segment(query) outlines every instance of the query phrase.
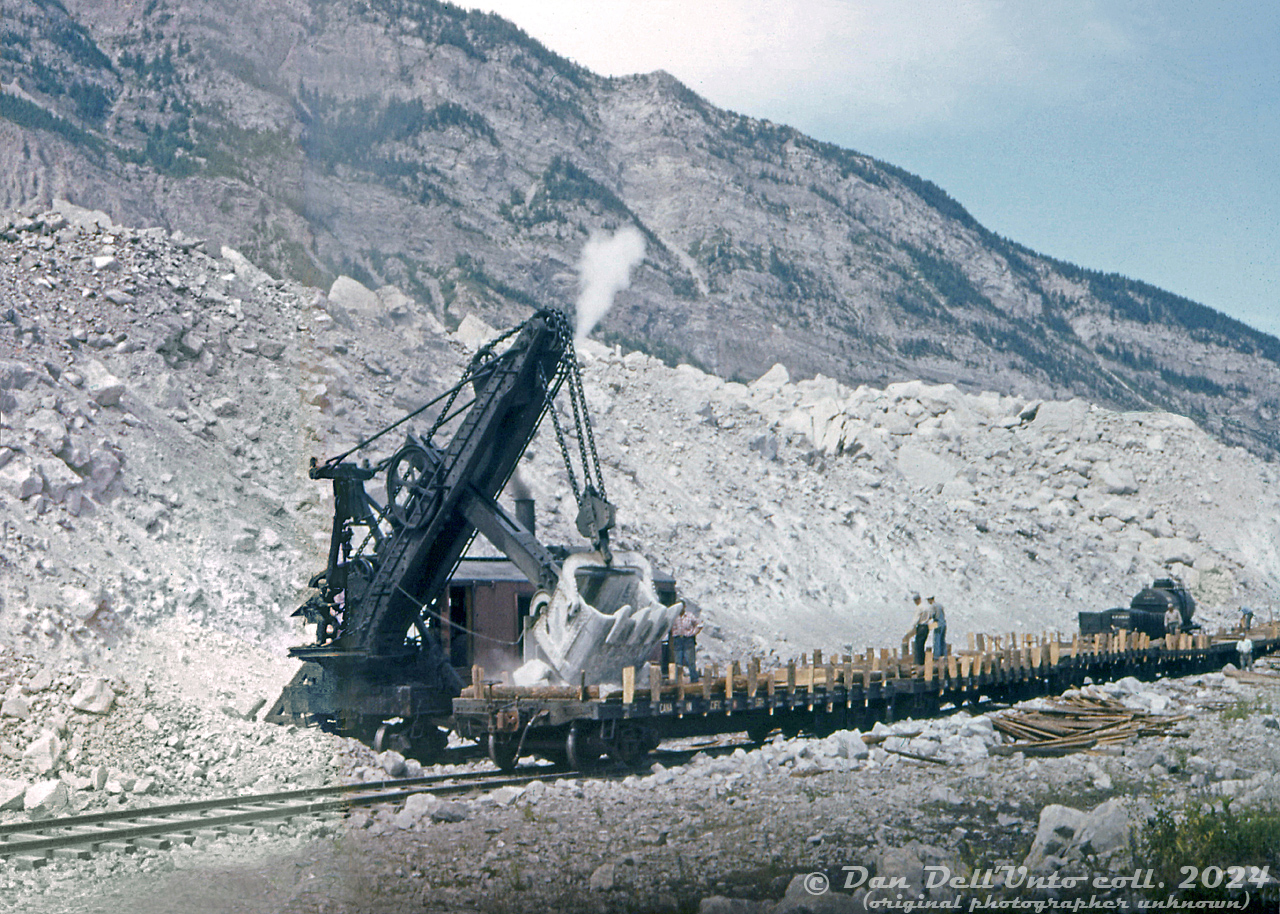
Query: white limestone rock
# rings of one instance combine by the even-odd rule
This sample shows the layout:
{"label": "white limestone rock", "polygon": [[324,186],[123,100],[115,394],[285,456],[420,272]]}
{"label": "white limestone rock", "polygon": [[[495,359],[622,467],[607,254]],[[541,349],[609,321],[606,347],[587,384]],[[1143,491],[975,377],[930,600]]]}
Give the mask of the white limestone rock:
{"label": "white limestone rock", "polygon": [[1077,832],[1086,819],[1086,814],[1079,810],[1058,804],[1049,804],[1042,809],[1036,834],[1029,852],[1023,863],[1029,870],[1038,870],[1047,856],[1061,857],[1074,839]]}
{"label": "white limestone rock", "polygon": [[102,362],[92,359],[85,367],[85,390],[93,400],[100,405],[109,407],[118,405],[126,389],[124,382],[110,372]]}
{"label": "white limestone rock", "polygon": [[50,730],[44,730],[27,748],[23,753],[23,762],[38,773],[43,774],[53,771],[61,758],[63,747],[62,741],[57,734]]}
{"label": "white limestone rock", "polygon": [[98,678],[91,678],[83,682],[71,698],[72,707],[85,713],[98,714],[104,714],[110,711],[114,703],[115,694],[110,685],[106,680]]}
{"label": "white limestone rock", "polygon": [[29,431],[34,432],[51,453],[57,453],[63,450],[68,445],[68,433],[66,423],[56,410],[41,408],[26,421],[26,427]]}
{"label": "white limestone rock", "polygon": [[44,480],[37,468],[25,455],[19,454],[0,469],[0,488],[22,501],[40,494],[44,487]]}
{"label": "white limestone rock", "polygon": [[67,785],[60,779],[38,781],[26,790],[23,800],[23,808],[32,819],[44,818],[58,814],[68,805],[69,793]]}
{"label": "white limestone rock", "polygon": [[23,695],[11,695],[4,700],[0,707],[0,717],[10,717],[24,720],[30,717],[30,706],[28,701]]}
{"label": "white limestone rock", "polygon": [[69,491],[81,484],[82,480],[78,474],[61,459],[52,457],[36,461],[36,467],[43,481],[42,490],[54,503],[62,503],[66,498]]}
{"label": "white limestone rock", "polygon": [[0,778],[0,811],[23,809],[25,795],[30,786],[29,782],[23,779],[16,779]]}
{"label": "white limestone rock", "polygon": [[468,314],[461,322],[453,337],[471,350],[476,350],[493,339],[497,335],[497,331],[482,320],[473,314]]}
{"label": "white limestone rock", "polygon": [[358,281],[348,276],[340,275],[332,284],[327,296],[329,303],[354,312],[370,315],[379,313],[383,307],[378,295]]}

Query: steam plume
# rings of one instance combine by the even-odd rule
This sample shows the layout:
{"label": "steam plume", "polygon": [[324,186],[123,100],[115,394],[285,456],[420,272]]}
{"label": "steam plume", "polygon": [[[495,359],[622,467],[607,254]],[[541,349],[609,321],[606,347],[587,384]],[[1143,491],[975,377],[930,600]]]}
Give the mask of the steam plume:
{"label": "steam plume", "polygon": [[611,236],[594,234],[585,244],[579,264],[579,282],[581,290],[576,305],[576,340],[584,339],[608,311],[617,292],[629,287],[631,271],[645,256],[645,242],[640,232],[632,226],[626,226]]}

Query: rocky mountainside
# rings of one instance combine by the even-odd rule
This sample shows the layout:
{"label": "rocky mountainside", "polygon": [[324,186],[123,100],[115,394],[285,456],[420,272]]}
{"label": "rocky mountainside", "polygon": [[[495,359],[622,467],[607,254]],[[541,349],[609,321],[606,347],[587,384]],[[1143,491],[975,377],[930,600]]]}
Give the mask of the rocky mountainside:
{"label": "rocky mountainside", "polygon": [[646,239],[646,260],[598,333],[600,339],[701,368],[726,380],[751,380],[779,361],[797,378],[823,374],[851,387],[915,379],[1024,398],[1077,396],[1119,410],[1162,408],[1192,418],[1223,440],[1273,457],[1280,447],[1280,342],[1209,309],[1140,282],[1093,273],[1032,252],[983,228],[939,187],[889,164],[807,138],[793,130],[714,108],[664,73],[604,79],[558,57],[503,20],[427,0],[146,0],[0,0],[0,203],[50,205],[59,197],[107,212],[120,223],[189,230],[241,251],[270,274],[325,288],[343,273],[373,288],[392,282],[450,329],[472,311],[501,326],[536,304],[567,305],[576,293],[573,266],[591,233],[632,224]]}
{"label": "rocky mountainside", "polygon": [[[619,545],[645,552],[676,577],[681,594],[706,610],[710,659],[894,644],[908,625],[907,591],[931,590],[948,606],[951,631],[1075,630],[1076,612],[1122,605],[1153,577],[1176,573],[1191,586],[1207,623],[1234,621],[1240,603],[1264,607],[1280,604],[1280,473],[1245,449],[1227,447],[1184,417],[1162,412],[1113,412],[1079,401],[1043,401],[913,382],[854,389],[824,378],[793,381],[779,364],[748,385],[588,340],[583,346],[584,381],[610,497],[619,509]],[[289,618],[327,549],[331,504],[327,488],[306,478],[307,460],[344,450],[452,385],[473,348],[495,335],[473,313],[450,333],[391,285],[370,292],[348,277],[329,296],[268,275],[230,247],[211,258],[190,236],[115,226],[105,214],[68,207],[0,216],[0,561],[0,624],[14,637],[76,649],[176,615],[275,650],[302,637]],[[519,477],[536,498],[543,541],[576,545],[575,506],[552,430],[544,429],[523,462]],[[400,444],[385,439],[367,454],[376,460]]]}

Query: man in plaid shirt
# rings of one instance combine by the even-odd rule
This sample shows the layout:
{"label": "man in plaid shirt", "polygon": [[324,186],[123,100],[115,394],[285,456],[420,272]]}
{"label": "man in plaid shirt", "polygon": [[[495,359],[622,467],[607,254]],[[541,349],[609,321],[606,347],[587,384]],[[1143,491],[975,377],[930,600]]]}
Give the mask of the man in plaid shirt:
{"label": "man in plaid shirt", "polygon": [[689,610],[687,605],[682,605],[681,611],[673,623],[670,633],[675,664],[688,668],[690,682],[698,682],[698,673],[696,665],[696,636],[702,629],[702,624]]}

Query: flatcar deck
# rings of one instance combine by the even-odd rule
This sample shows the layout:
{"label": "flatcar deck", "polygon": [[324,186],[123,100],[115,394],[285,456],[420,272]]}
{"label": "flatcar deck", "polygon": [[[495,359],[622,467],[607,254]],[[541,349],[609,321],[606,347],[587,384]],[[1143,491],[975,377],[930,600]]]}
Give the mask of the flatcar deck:
{"label": "flatcar deck", "polygon": [[[666,738],[744,730],[759,739],[777,726],[790,735],[805,731],[821,735],[843,728],[863,728],[904,717],[925,717],[986,699],[1005,703],[1058,692],[1090,681],[1101,682],[1131,676],[1144,680],[1208,672],[1235,660],[1239,633],[1177,635],[1168,647],[1142,633],[1123,632],[1062,639],[1055,635],[969,636],[967,648],[955,650],[940,660],[927,653],[924,664],[915,665],[905,651],[869,650],[860,655],[826,655],[819,650],[783,667],[764,670],[759,659],[701,671],[697,683],[685,681],[682,668],[648,666],[647,682],[638,682],[635,668],[624,668],[621,686],[522,687],[486,680],[482,668],[473,668],[472,683],[453,703],[455,723],[461,735],[487,740],[495,763],[506,767],[522,754],[535,752],[572,763],[588,762],[605,753],[626,759]],[[1254,656],[1261,656],[1280,648],[1280,622],[1253,629]]]}

